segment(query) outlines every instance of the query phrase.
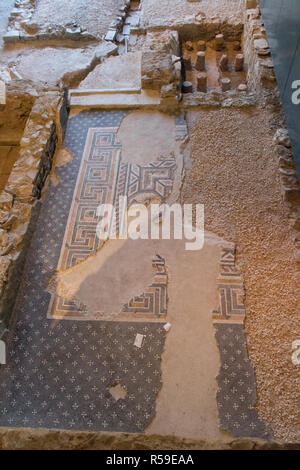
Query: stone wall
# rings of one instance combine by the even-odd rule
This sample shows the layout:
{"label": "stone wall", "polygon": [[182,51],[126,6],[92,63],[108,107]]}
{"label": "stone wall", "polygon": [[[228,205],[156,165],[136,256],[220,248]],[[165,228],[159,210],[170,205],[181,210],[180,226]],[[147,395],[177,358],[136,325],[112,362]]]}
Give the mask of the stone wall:
{"label": "stone wall", "polygon": [[[258,107],[267,104],[275,105],[277,109],[282,108],[280,101],[273,61],[271,55],[269,46],[259,7],[257,0],[247,0],[245,13],[244,40],[244,53],[248,69],[247,74],[247,84],[249,89],[256,97]],[[289,220],[294,230],[295,238],[295,256],[299,270],[299,282],[300,280],[300,189],[299,182],[295,166],[293,153],[289,136],[286,128],[278,128],[275,134],[274,139],[275,152],[278,159],[278,169],[282,192],[283,199],[287,205],[287,209],[289,212]]]}
{"label": "stone wall", "polygon": [[299,283],[300,281],[300,189],[299,182],[295,166],[294,158],[290,140],[287,129],[283,128],[278,128],[274,136],[274,141],[275,153],[278,159],[278,167],[283,199],[287,205],[289,212],[289,220],[294,230],[295,242],[295,256],[299,273]]}
{"label": "stone wall", "polygon": [[179,37],[177,31],[170,31],[168,30],[160,33],[148,32],[142,53],[141,66],[141,79],[142,89],[160,90],[161,98],[161,107],[167,109],[177,105],[180,97],[181,73],[181,65]]}
{"label": "stone wall", "polygon": [[[11,79],[6,81],[6,85],[5,104],[0,109],[0,143],[2,146],[7,139],[13,140],[15,144],[18,143],[24,131],[25,125],[35,100],[38,95],[35,89],[28,82],[25,86],[20,80]],[[0,75],[2,71],[0,68]]]}
{"label": "stone wall", "polygon": [[[276,79],[274,69],[273,61],[271,57],[268,42],[267,42],[265,29],[263,25],[261,16],[258,8],[247,9],[245,13],[244,40],[244,49],[245,59],[248,68],[247,77],[247,81],[249,89],[258,93],[261,93],[263,89],[271,89],[271,92],[276,86]],[[252,2],[251,6],[256,2]]]}
{"label": "stone wall", "polygon": [[155,33],[149,32],[147,35],[144,47],[142,53],[141,72],[142,88],[145,89],[160,90],[163,85],[167,85],[174,81],[176,77],[176,72],[172,57],[173,56],[179,58],[180,52],[178,32],[174,31],[165,31],[160,33]]}
{"label": "stone wall", "polygon": [[57,143],[62,141],[67,119],[66,96],[62,96],[60,92],[48,92],[36,99],[26,124],[24,134],[20,143],[21,147],[19,159],[15,163],[6,186],[0,195],[0,338],[8,326],[19,283],[27,245],[30,240],[30,234],[34,227],[34,221],[38,211],[37,202],[50,171]]}

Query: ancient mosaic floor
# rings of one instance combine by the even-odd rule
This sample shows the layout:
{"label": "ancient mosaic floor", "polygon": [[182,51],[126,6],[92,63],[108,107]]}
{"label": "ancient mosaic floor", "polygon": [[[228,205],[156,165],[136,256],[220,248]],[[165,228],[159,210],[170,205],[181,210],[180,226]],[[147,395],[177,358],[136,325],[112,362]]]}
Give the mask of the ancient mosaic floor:
{"label": "ancient mosaic floor", "polygon": [[[58,186],[50,186],[40,212],[38,227],[31,246],[16,306],[17,325],[11,339],[12,345],[9,349],[7,365],[1,369],[0,386],[1,390],[0,425],[78,429],[141,432],[150,421],[155,411],[155,400],[161,385],[160,359],[164,341],[165,332],[160,323],[105,323],[93,321],[57,321],[46,318],[51,295],[45,291],[47,279],[57,265],[65,232],[67,218],[71,207],[75,184],[89,127],[107,127],[111,137],[111,127],[117,127],[124,113],[118,112],[98,113],[83,113],[80,119],[71,120],[65,143],[75,155],[69,166],[58,170],[60,181]],[[127,389],[127,394],[124,399],[116,401],[109,392],[110,387],[118,383]],[[137,332],[146,335],[142,353],[133,344]]]}
{"label": "ancient mosaic floor", "polygon": [[[145,163],[124,161],[117,133],[122,119],[127,115],[126,111],[95,111],[80,113],[70,118],[64,144],[73,155],[72,161],[56,170],[59,180],[57,185],[50,184],[40,208],[39,220],[28,255],[15,308],[16,325],[8,339],[8,364],[0,369],[0,425],[134,432],[145,430],[155,416],[158,394],[162,386],[161,360],[167,334],[163,327],[177,308],[183,322],[189,314],[182,300],[184,292],[190,302],[189,289],[196,287],[189,281],[194,269],[191,259],[201,272],[201,253],[184,252],[178,241],[168,249],[158,243],[148,248],[152,258],[153,278],[143,292],[137,291],[123,303],[118,315],[113,318],[105,317],[101,311],[90,311],[89,307],[75,296],[62,295],[48,288],[49,280],[55,271],[68,271],[94,257],[99,250],[99,242],[95,234],[97,221],[96,210],[100,203],[115,203],[120,195],[128,197],[129,202],[151,197],[164,203],[174,188],[179,161],[175,155],[164,155]],[[214,383],[217,375],[216,395],[207,397],[218,407],[220,427],[235,436],[268,437],[269,432],[255,410],[256,390],[255,375],[248,357],[243,323],[245,316],[243,282],[235,265],[234,247],[222,246],[219,240],[215,242],[220,274],[213,287],[219,294],[220,309],[207,311],[196,296],[193,307],[211,326],[213,348],[217,346],[221,367],[211,378]],[[174,142],[183,142],[187,130],[183,117],[174,119]],[[115,400],[109,389],[119,384],[126,390],[125,396]],[[141,350],[133,343],[138,332],[146,336]],[[205,390],[199,390],[199,400],[205,404]],[[216,332],[216,345],[213,336],[213,324]],[[198,290],[206,294],[202,283]],[[135,256],[140,257],[138,245]],[[101,285],[101,275],[97,282]]]}

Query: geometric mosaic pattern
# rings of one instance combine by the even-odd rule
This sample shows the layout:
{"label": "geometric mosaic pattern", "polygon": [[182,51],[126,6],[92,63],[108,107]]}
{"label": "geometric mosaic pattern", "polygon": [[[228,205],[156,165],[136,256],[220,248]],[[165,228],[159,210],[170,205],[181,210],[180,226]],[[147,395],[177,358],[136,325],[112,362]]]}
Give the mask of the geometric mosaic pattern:
{"label": "geometric mosaic pattern", "polygon": [[219,308],[213,312],[213,317],[214,323],[218,323],[227,322],[243,324],[245,317],[245,313],[244,298],[245,294],[242,279],[235,265],[235,254],[234,249],[223,248],[221,256],[220,267],[220,274],[218,278],[218,286],[220,302]]}
{"label": "geometric mosaic pattern", "polygon": [[[174,157],[163,157],[146,165],[126,163],[122,163],[121,146],[116,139],[118,126],[89,127],[78,173],[73,199],[68,219],[57,270],[64,270],[85,259],[90,255],[95,254],[99,248],[100,242],[96,235],[96,229],[99,219],[96,213],[99,204],[113,204],[116,209],[116,233],[119,234],[119,196],[127,196],[128,207],[142,195],[157,199],[161,202],[165,201],[171,192],[175,176],[176,162]],[[146,314],[144,319],[154,319],[166,314],[167,302],[166,283],[161,275],[159,280],[155,279],[154,285],[149,287],[149,292],[145,292],[145,300],[142,308],[140,299],[138,308],[136,301],[123,308],[123,313],[133,313],[135,317],[141,317],[142,313]],[[85,319],[89,316],[86,306],[75,299],[66,299],[53,294],[51,298],[48,314],[48,318]],[[181,134],[185,124],[181,121],[175,124],[175,134]],[[106,316],[96,316],[95,318],[105,320]],[[121,319],[121,314],[115,320]]]}
{"label": "geometric mosaic pattern", "polygon": [[178,141],[184,141],[187,136],[188,136],[188,129],[186,120],[183,112],[182,112],[176,116],[175,119],[175,140]]}
{"label": "geometric mosaic pattern", "polygon": [[235,249],[222,248],[220,264],[220,275],[218,279],[218,286],[220,301],[220,307],[213,312],[213,321],[216,331],[216,338],[219,350],[221,363],[220,369],[217,379],[218,384],[217,401],[221,429],[228,431],[235,437],[253,437],[272,438],[271,434],[259,416],[255,407],[256,399],[256,381],[254,369],[249,359],[248,355],[244,325],[245,314],[243,281],[240,274],[235,265]]}
{"label": "geometric mosaic pattern", "polygon": [[66,232],[62,248],[58,269],[65,269],[84,259],[89,255],[96,252],[99,240],[96,236],[96,228],[98,220],[96,213],[97,208],[99,204],[114,203],[114,190],[117,177],[120,158],[120,145],[116,144],[115,139],[117,128],[105,127],[99,130],[89,129],[86,145],[83,155],[75,188],[73,200],[68,220]]}
{"label": "geometric mosaic pattern", "polygon": [[[152,162],[145,166],[138,164],[122,164],[121,171],[123,189],[121,194],[119,189],[118,195],[123,195],[127,195],[129,203],[139,194],[145,194],[158,197],[163,202],[170,193],[172,188],[175,170],[176,166],[174,157],[169,157],[167,158],[163,158],[159,161]],[[122,187],[120,183],[119,188]]]}
{"label": "geometric mosaic pattern", "polygon": [[[30,314],[26,314],[17,324],[9,352],[8,364],[0,369],[0,426],[39,427],[70,429],[139,432],[143,431],[155,413],[155,399],[161,386],[160,371],[160,357],[163,344],[163,328],[156,325],[139,324],[137,328],[134,324],[102,322],[61,322],[51,325],[41,314],[33,322]],[[109,392],[110,387],[119,382],[127,391],[127,397],[116,402]],[[133,345],[137,332],[146,335],[141,351]]]}
{"label": "geometric mosaic pattern", "polygon": [[[89,128],[118,127],[125,111],[92,111],[79,113],[69,120],[65,143],[75,157],[68,164],[57,169],[59,183],[55,186],[50,184],[40,208],[38,223],[29,249],[14,310],[15,323],[5,339],[7,343],[7,365],[0,367],[0,426],[37,427],[106,431],[141,432],[151,421],[155,413],[156,398],[161,386],[160,362],[165,338],[165,330],[160,322],[130,322],[66,321],[54,320],[46,318],[50,295],[45,289],[48,280],[57,266],[66,230],[67,219],[72,205],[75,187]],[[110,387],[118,383],[127,390],[126,397],[116,401],[109,392]],[[137,333],[146,335],[141,349],[136,348],[133,344]]]}
{"label": "geometric mosaic pattern", "polygon": [[152,260],[152,264],[156,271],[154,281],[142,295],[135,297],[123,306],[122,312],[129,312],[137,317],[145,315],[150,318],[155,318],[162,319],[167,313],[167,287],[168,277],[165,265],[165,259],[158,255]]}
{"label": "geometric mosaic pattern", "polygon": [[96,211],[99,204],[111,204],[116,205],[119,196],[127,196],[129,202],[139,193],[147,193],[165,199],[172,188],[175,166],[175,158],[168,158],[143,166],[135,164],[121,164],[121,146],[116,141],[117,128],[109,128],[105,127],[101,129],[90,129],[88,135],[86,146],[79,171],[72,207],[70,213],[60,261],[59,269],[65,269],[73,265],[97,251],[99,241],[96,235],[96,228],[98,220]]}

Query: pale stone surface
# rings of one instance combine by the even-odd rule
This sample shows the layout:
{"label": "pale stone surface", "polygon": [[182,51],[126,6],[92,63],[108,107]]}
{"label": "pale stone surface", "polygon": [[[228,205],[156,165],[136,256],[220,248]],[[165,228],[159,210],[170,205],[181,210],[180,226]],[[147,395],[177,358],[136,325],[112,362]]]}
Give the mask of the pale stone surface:
{"label": "pale stone surface", "polygon": [[158,91],[154,90],[143,90],[139,93],[123,93],[122,91],[110,94],[108,89],[106,94],[104,89],[101,93],[96,92],[92,93],[87,92],[86,94],[76,95],[77,94],[72,92],[70,102],[71,108],[79,110],[87,108],[97,108],[101,107],[106,109],[109,108],[154,108],[160,105],[160,95]]}
{"label": "pale stone surface", "polygon": [[5,2],[0,2],[0,48],[2,45],[2,38],[6,31],[7,27],[8,20],[9,14],[14,4],[14,0],[5,0]]}
{"label": "pale stone surface", "polygon": [[6,86],[4,81],[0,80],[0,109],[4,107],[6,103]]}
{"label": "pale stone surface", "polygon": [[120,384],[118,384],[110,388],[110,392],[114,399],[117,401],[120,399],[124,399],[125,398],[127,394],[127,390]]}
{"label": "pale stone surface", "polygon": [[220,256],[220,247],[224,242],[214,235],[206,232],[204,249],[196,252],[190,252],[182,250],[172,242],[162,252],[166,257],[171,275],[169,283],[169,291],[170,295],[168,321],[172,322],[172,328],[168,334],[162,359],[162,374],[163,386],[158,397],[155,418],[147,429],[147,433],[179,435],[186,437],[205,437],[222,439],[226,436],[219,431],[218,420],[218,413],[216,403],[216,392],[217,388],[216,377],[219,371],[219,353],[215,342],[214,331],[210,313],[215,307],[217,302],[216,281],[218,270],[218,260]]}
{"label": "pale stone surface", "polygon": [[89,32],[98,36],[105,34],[111,22],[115,18],[118,8],[124,5],[124,0],[104,0],[100,2],[96,2],[81,0],[70,0],[66,3],[59,0],[40,0],[38,3],[37,8],[33,16],[32,21],[39,24],[44,25],[52,24],[57,25],[67,23],[74,22],[84,28]]}
{"label": "pale stone surface", "polygon": [[141,21],[143,25],[151,26],[165,26],[183,24],[191,21],[196,22],[195,18],[200,11],[201,13],[200,18],[202,18],[202,12],[205,16],[207,21],[211,18],[216,18],[216,14],[223,22],[226,18],[233,24],[242,22],[243,14],[244,11],[243,4],[240,0],[204,0],[200,3],[188,2],[180,0],[162,0],[158,2],[155,0],[148,0],[143,4],[142,17]]}
{"label": "pale stone surface", "polygon": [[72,85],[72,80],[80,81],[86,76],[91,69],[92,65],[95,60],[99,63],[102,58],[115,52],[117,46],[105,43],[100,45],[96,48],[90,47],[76,49],[70,48],[59,48],[47,47],[42,49],[26,50],[13,61],[16,65],[16,71],[20,73],[23,78],[29,80],[49,86],[57,85],[61,79],[68,86]]}
{"label": "pale stone surface", "polygon": [[88,75],[80,84],[79,88],[88,89],[111,89],[130,88],[139,89],[141,86],[141,52],[131,52],[120,56],[111,57],[98,66],[91,72]]}

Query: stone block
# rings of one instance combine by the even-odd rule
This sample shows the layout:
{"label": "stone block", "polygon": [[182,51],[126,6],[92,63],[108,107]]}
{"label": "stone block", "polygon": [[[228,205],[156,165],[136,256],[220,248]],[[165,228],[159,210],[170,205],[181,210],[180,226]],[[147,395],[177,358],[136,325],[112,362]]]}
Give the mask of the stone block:
{"label": "stone block", "polygon": [[254,47],[258,55],[266,56],[270,54],[270,51],[268,43],[266,39],[262,38],[258,39],[255,39],[254,42]]}
{"label": "stone block", "polygon": [[110,29],[110,31],[109,29],[106,35],[105,38],[106,41],[114,41],[116,37],[117,31],[114,29]]}
{"label": "stone block", "polygon": [[20,37],[20,35],[19,31],[14,30],[10,30],[12,31],[7,32],[3,37],[4,42],[7,43],[13,43],[19,41]]}
{"label": "stone block", "polygon": [[279,128],[281,129],[277,129],[273,139],[273,143],[276,145],[280,145],[285,147],[287,148],[291,148],[291,142],[289,137],[288,130],[283,128]]}
{"label": "stone block", "polygon": [[6,101],[6,85],[4,81],[0,80],[0,109],[5,107]]}

